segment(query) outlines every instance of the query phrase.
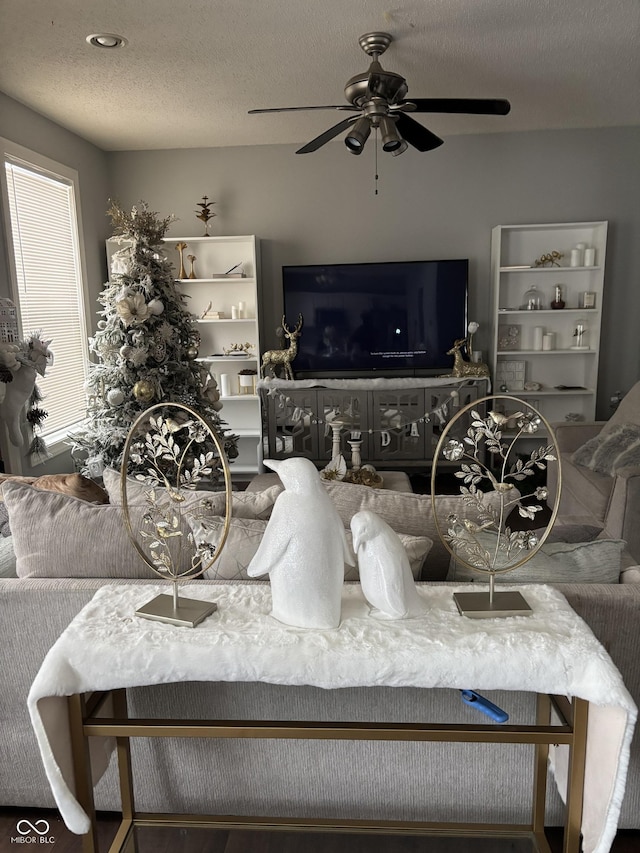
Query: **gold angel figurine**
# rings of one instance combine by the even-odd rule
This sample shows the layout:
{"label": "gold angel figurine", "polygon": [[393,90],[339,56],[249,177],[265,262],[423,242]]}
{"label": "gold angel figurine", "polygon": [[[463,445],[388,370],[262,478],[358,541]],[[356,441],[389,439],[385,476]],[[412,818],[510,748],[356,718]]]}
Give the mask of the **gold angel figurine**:
{"label": "gold angel figurine", "polygon": [[175,247],[179,253],[180,257],[180,268],[178,276],[179,279],[186,279],[187,277],[186,272],[184,267],[183,252],[187,247],[188,244],[184,242],[178,242]]}
{"label": "gold angel figurine", "polygon": [[196,259],[196,256],[190,253],[187,257],[189,261],[191,266],[190,268],[189,279],[196,279],[197,277],[194,270],[194,263]]}
{"label": "gold angel figurine", "polygon": [[202,196],[203,201],[196,205],[202,208],[201,212],[196,211],[197,218],[204,222],[205,228],[205,232],[203,236],[209,236],[209,228],[208,221],[217,215],[211,211],[210,208],[216,202],[210,202],[207,196]]}

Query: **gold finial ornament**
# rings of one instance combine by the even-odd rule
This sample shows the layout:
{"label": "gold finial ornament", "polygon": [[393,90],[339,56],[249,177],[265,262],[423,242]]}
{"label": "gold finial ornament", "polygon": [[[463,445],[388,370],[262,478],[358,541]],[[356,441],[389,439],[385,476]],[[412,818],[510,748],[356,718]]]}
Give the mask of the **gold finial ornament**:
{"label": "gold finial ornament", "polygon": [[204,223],[205,227],[205,231],[203,236],[210,236],[209,231],[209,220],[216,216],[210,209],[215,202],[209,201],[207,196],[202,196],[202,202],[197,203],[197,206],[203,209],[200,212],[196,211],[196,217]]}
{"label": "gold finial ornament", "polygon": [[180,268],[178,276],[179,279],[186,279],[187,277],[184,265],[183,252],[187,248],[188,244],[184,242],[178,242],[175,247],[179,253],[180,259]]}
{"label": "gold finial ornament", "polygon": [[196,258],[196,256],[190,253],[187,257],[190,263],[190,268],[189,279],[196,279],[197,277],[194,270],[194,265]]}

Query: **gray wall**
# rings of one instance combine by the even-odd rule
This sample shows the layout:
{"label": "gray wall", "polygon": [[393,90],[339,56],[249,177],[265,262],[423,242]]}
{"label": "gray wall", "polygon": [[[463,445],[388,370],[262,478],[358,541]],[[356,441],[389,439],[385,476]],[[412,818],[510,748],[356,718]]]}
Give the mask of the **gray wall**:
{"label": "gray wall", "polygon": [[[109,196],[107,164],[107,155],[90,143],[6,96],[0,92],[0,135],[16,143],[78,171],[87,275],[90,294],[90,321],[94,329],[98,306],[96,299],[106,279],[105,240],[110,234],[110,224],[106,214]],[[26,461],[23,474],[38,476],[42,474],[70,470],[72,464],[68,454],[64,453],[31,470]],[[0,295],[11,297],[4,228],[2,223],[0,241]],[[46,211],[41,221],[43,230],[47,228]],[[0,218],[4,214],[0,207]],[[55,353],[55,340],[52,347]]]}
{"label": "gray wall", "polygon": [[[378,191],[375,196],[373,144],[359,157],[351,156],[340,142],[330,144],[314,154],[295,156],[295,146],[258,146],[218,149],[118,152],[107,153],[0,93],[0,135],[79,171],[87,269],[92,307],[91,322],[95,323],[98,306],[95,300],[107,275],[103,241],[109,235],[108,198],[113,198],[128,206],[144,199],[163,216],[173,212],[180,220],[171,227],[174,234],[202,234],[202,226],[193,213],[203,193],[216,201],[213,234],[256,234],[262,239],[263,346],[276,346],[275,329],[281,317],[281,268],[283,264],[468,257],[471,271],[470,316],[482,325],[474,343],[480,350],[488,347],[490,274],[490,231],[495,224],[605,220],[610,222],[599,390],[598,416],[609,417],[609,397],[617,390],[625,391],[640,378],[640,347],[637,329],[640,312],[640,128],[626,128],[449,137],[438,150],[423,155],[411,149],[397,159],[380,153]],[[10,294],[4,240],[0,240],[0,295]],[[37,469],[34,473],[70,469],[66,454]]]}
{"label": "gray wall", "polygon": [[281,268],[283,264],[468,257],[470,261],[470,316],[482,325],[474,344],[485,351],[488,345],[490,276],[490,231],[497,224],[609,220],[609,233],[598,405],[598,417],[609,417],[609,397],[618,389],[625,391],[640,378],[640,348],[637,331],[640,305],[640,127],[449,137],[441,148],[423,155],[411,149],[399,157],[378,155],[378,196],[374,195],[374,151],[372,143],[359,158],[349,154],[341,143],[332,143],[313,154],[295,156],[295,146],[261,146],[215,149],[114,152],[108,155],[111,194],[126,206],[143,199],[163,215],[174,213],[179,219],[169,234],[200,235],[203,227],[194,214],[196,204],[205,193],[216,202],[212,234],[256,234],[262,239],[263,339],[265,348],[277,344],[274,332],[281,315]]}

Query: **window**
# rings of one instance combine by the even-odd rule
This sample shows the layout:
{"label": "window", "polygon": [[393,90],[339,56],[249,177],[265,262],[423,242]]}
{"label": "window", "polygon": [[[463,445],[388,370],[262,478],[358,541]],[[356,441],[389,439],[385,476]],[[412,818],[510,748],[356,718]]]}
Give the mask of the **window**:
{"label": "window", "polygon": [[55,361],[37,381],[48,416],[42,423],[40,432],[44,439],[55,440],[85,418],[86,409],[85,386],[88,360],[87,329],[85,317],[85,277],[79,232],[77,172],[4,141],[3,197],[9,214],[7,218],[9,262],[12,276],[13,298],[19,309],[22,337],[38,332],[44,340],[50,340]]}

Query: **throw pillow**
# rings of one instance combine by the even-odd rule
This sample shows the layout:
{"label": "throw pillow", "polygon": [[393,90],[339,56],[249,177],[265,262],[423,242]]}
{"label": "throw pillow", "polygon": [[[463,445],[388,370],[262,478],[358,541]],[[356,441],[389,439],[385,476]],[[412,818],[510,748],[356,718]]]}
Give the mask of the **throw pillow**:
{"label": "throw pillow", "polygon": [[[251,580],[245,570],[258,549],[267,525],[265,520],[238,519],[232,518],[226,542],[219,558],[205,574],[205,578],[233,580]],[[398,534],[406,551],[414,578],[418,579],[425,559],[433,543],[429,538]],[[197,546],[217,545],[222,533],[224,522],[223,518],[207,518],[205,519],[193,519],[190,523]],[[355,581],[359,579],[357,565],[349,566],[345,564],[345,580]],[[347,541],[350,549],[353,554],[351,530],[346,530]]]}
{"label": "throw pillow", "polygon": [[[143,561],[131,541],[125,526],[122,508],[108,504],[95,504],[62,494],[40,490],[24,484],[9,482],[4,485],[5,501],[8,509],[18,577],[146,578],[157,577]],[[147,507],[129,507],[134,530],[143,529],[143,517]],[[185,547],[183,570],[188,570],[191,561]]]}
{"label": "throw pillow", "polygon": [[[603,528],[598,526],[580,523],[566,524],[556,522],[545,541],[545,545],[556,543],[584,543],[593,541],[603,532]],[[533,531],[540,539],[546,528],[539,528]]]}
{"label": "throw pillow", "polygon": [[[521,566],[511,571],[496,575],[496,583],[522,583],[618,583],[621,569],[621,554],[626,542],[622,540],[606,540],[602,539],[584,543],[545,543],[533,557]],[[452,558],[447,579],[449,581],[488,582],[488,574],[473,571]]]}
{"label": "throw pillow", "polygon": [[102,503],[107,503],[109,498],[105,490],[92,480],[77,473],[67,473],[65,474],[57,474],[43,475],[39,477],[30,477],[8,474],[0,474],[0,500],[2,500],[2,488],[6,482],[17,482],[31,485],[36,488],[71,495],[91,502]]}
{"label": "throw pillow", "polygon": [[612,476],[618,468],[628,465],[640,465],[640,426],[633,424],[617,424],[607,432],[599,434],[585,443],[572,454],[571,460],[574,464],[586,467],[595,472]]}
{"label": "throw pillow", "polygon": [[[260,492],[232,491],[232,516],[238,518],[269,519],[276,497],[283,491],[282,485],[274,485]],[[202,507],[208,515],[219,516],[224,515],[225,501],[225,491],[195,490],[197,491],[184,490],[185,502],[183,506],[188,511],[193,512],[195,507]],[[112,504],[121,504],[120,473],[107,467],[103,473],[104,484]],[[146,501],[146,494],[151,487],[131,477],[127,477],[127,499],[129,503],[143,505]],[[155,491],[161,495],[166,489],[159,488]]]}
{"label": "throw pillow", "polygon": [[[218,559],[202,576],[209,579],[240,580],[251,580],[245,570],[258,549],[268,522],[264,520],[236,518],[231,518],[227,539]],[[213,517],[209,518],[189,520],[197,547],[217,546],[223,531],[224,517]],[[206,564],[211,558],[205,555],[203,559]]]}
{"label": "throw pillow", "polygon": [[[414,580],[420,580],[422,568],[434,542],[429,537],[413,536],[409,534],[399,533],[398,536],[408,557],[411,570]],[[345,581],[359,581],[359,573],[356,559],[354,558],[355,565],[351,566],[345,564]],[[353,555],[352,534],[350,530],[346,530],[347,541],[351,552]]]}
{"label": "throw pillow", "polygon": [[[444,580],[449,562],[449,553],[442,542],[433,516],[431,495],[426,494],[404,493],[333,481],[323,481],[332,500],[336,506],[345,527],[349,528],[352,515],[361,510],[370,510],[376,513],[398,533],[429,538],[433,544],[421,575],[421,580]],[[465,513],[465,505],[461,495],[436,495],[436,510],[440,527],[446,531],[448,515]],[[500,497],[497,492],[486,493],[485,501],[488,506],[499,508]],[[520,493],[515,489],[510,496],[514,500]]]}

